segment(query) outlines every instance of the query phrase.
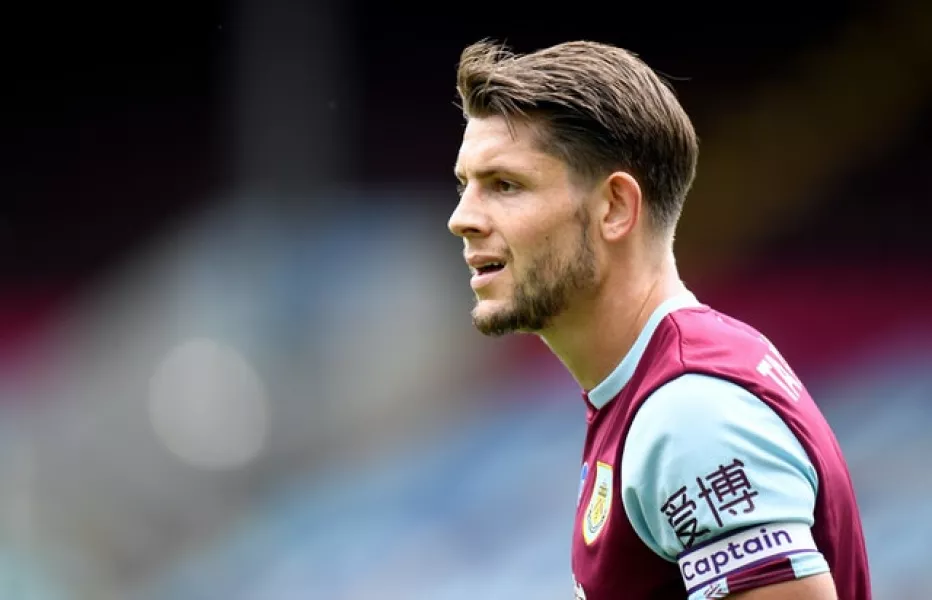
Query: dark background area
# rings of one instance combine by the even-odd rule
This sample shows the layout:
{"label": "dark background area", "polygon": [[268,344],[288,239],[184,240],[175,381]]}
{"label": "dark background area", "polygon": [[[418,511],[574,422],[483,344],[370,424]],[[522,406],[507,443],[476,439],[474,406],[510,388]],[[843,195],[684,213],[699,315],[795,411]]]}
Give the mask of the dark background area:
{"label": "dark background area", "polygon": [[[0,277],[4,287],[73,285],[100,271],[151,236],[172,219],[204,203],[229,183],[228,123],[232,59],[238,23],[235,10],[225,2],[152,2],[126,5],[92,3],[70,8],[39,6],[8,16],[3,55],[6,104],[0,140],[5,186],[0,214]],[[477,4],[452,6],[358,2],[344,7],[344,22],[353,42],[350,77],[361,91],[356,121],[359,153],[349,172],[357,184],[445,181],[455,153],[461,122],[454,101],[453,76],[459,49],[482,36],[505,40],[521,52],[575,37],[608,41],[630,48],[671,79],[701,133],[725,97],[779,74],[792,57],[826,41],[850,15],[865,8],[853,2],[791,2],[763,7],[709,9],[698,4],[627,4],[508,8]],[[926,250],[928,204],[916,199],[929,196],[929,153],[923,148],[932,130],[932,119],[925,118],[895,152],[858,165],[857,175],[834,186],[807,220],[776,236],[774,246],[805,253],[858,251],[861,255]]]}

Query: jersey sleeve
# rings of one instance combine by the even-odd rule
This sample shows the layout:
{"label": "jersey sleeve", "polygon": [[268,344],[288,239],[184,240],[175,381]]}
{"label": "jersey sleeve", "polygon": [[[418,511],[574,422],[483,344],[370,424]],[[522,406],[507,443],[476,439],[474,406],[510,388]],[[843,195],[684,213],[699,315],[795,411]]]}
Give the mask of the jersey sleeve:
{"label": "jersey sleeve", "polygon": [[662,386],[645,401],[633,421],[625,443],[621,463],[622,498],[628,519],[643,542],[664,560],[677,561],[689,598],[722,598],[728,594],[829,571],[828,565],[813,540],[814,507],[819,484],[817,473],[802,445],[776,412],[747,390],[729,381],[701,374],[687,374]]}

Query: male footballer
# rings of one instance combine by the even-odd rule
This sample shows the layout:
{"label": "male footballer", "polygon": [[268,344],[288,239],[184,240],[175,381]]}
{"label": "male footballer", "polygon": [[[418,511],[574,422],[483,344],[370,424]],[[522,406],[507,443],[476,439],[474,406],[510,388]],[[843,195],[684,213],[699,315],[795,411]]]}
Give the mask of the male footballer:
{"label": "male footballer", "polygon": [[592,42],[570,42],[518,56],[495,44],[480,41],[462,51],[456,83],[467,123],[455,167],[461,195],[448,229],[462,239],[476,301],[471,317],[483,334],[534,333],[545,342],[583,389],[588,427],[582,458],[582,478],[572,541],[572,567],[576,600],[621,600],[727,598],[746,600],[869,600],[871,593],[865,544],[852,481],[836,438],[809,394],[775,347],[757,330],[699,302],[680,281],[673,253],[674,231],[697,167],[698,143],[692,124],[671,90],[646,64],[624,49]]}

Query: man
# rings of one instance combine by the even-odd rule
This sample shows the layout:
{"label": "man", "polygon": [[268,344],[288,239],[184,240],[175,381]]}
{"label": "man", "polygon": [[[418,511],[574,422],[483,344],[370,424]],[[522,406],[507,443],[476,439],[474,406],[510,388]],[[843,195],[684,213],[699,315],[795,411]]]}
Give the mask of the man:
{"label": "man", "polygon": [[461,195],[448,227],[463,240],[476,302],[472,315],[476,327],[488,336],[520,332],[538,334],[583,387],[588,419],[579,501],[573,534],[572,565],[577,600],[700,598],[862,600],[871,596],[864,539],[852,484],[837,441],[814,402],[776,349],[757,331],[696,301],[678,277],[672,246],[675,226],[694,176],[698,150],[693,126],[671,91],[648,66],[622,48],[574,41],[521,56],[485,41],[468,47],[461,56],[457,84],[467,122],[455,169]]}

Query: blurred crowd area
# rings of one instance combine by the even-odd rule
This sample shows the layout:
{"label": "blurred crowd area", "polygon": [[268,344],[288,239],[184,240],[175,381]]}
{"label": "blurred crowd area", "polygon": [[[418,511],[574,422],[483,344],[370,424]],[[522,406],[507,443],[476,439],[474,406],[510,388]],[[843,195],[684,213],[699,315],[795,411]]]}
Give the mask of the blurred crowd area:
{"label": "blurred crowd area", "polygon": [[119,24],[102,27],[92,5],[45,37],[61,52],[14,65],[14,110],[3,137],[5,179],[0,228],[0,597],[26,600],[559,599],[570,596],[569,545],[585,422],[578,388],[534,338],[486,339],[471,330],[471,301],[460,245],[444,228],[456,200],[451,173],[462,125],[454,101],[453,76],[459,49],[483,36],[506,38],[522,51],[577,37],[629,46],[670,77],[703,139],[699,175],[676,241],[682,276],[700,299],[763,330],[797,369],[833,425],[849,461],[863,512],[877,598],[923,598],[932,587],[930,505],[932,440],[932,240],[929,233],[932,154],[932,11],[924,2],[826,3],[823,12],[793,1],[763,18],[639,7],[594,23],[585,15],[484,21],[400,6],[388,15],[372,6],[245,0],[239,4],[207,3],[197,11],[168,6],[137,21],[130,7],[100,9]]}

